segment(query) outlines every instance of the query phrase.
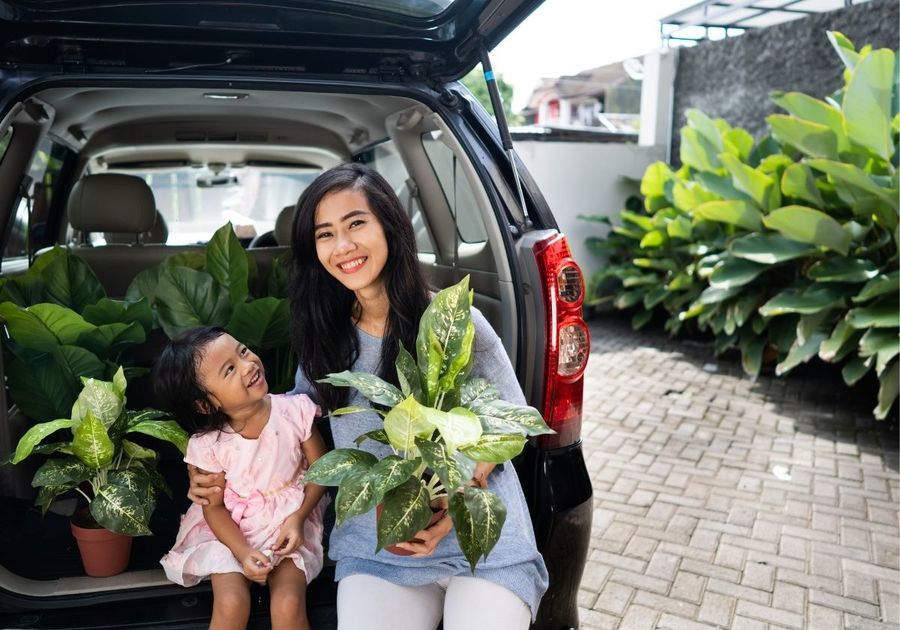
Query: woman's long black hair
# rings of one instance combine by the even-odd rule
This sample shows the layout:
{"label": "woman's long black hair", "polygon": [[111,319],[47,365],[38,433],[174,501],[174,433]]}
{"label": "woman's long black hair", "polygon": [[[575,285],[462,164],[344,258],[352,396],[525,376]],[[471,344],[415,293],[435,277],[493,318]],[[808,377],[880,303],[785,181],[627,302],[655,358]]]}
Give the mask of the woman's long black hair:
{"label": "woman's long black hair", "polygon": [[388,247],[388,255],[382,275],[390,305],[387,324],[384,334],[378,376],[397,385],[395,364],[400,342],[414,356],[419,321],[430,301],[429,288],[418,264],[415,235],[411,222],[390,184],[376,171],[360,163],[348,163],[326,171],[304,190],[298,202],[292,229],[292,260],[289,289],[293,340],[299,359],[299,366],[316,390],[318,401],[327,411],[347,405],[350,389],[315,382],[330,373],[349,369],[359,356],[359,342],[354,325],[355,293],[345,287],[324,268],[317,258],[314,230],[316,208],[328,193],[351,189],[363,193],[384,231]]}

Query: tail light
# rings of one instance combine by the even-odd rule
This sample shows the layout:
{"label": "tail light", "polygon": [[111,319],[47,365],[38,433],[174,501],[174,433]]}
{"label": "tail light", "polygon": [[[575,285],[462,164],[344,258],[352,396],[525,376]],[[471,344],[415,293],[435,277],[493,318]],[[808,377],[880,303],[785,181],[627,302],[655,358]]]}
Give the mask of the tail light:
{"label": "tail light", "polygon": [[544,369],[544,399],[542,412],[546,422],[557,433],[539,437],[540,447],[550,449],[576,443],[581,434],[584,375],[590,350],[590,334],[582,315],[585,287],[582,271],[573,259],[565,236],[557,234],[534,245],[533,250],[541,277],[541,292],[545,306],[547,347]]}

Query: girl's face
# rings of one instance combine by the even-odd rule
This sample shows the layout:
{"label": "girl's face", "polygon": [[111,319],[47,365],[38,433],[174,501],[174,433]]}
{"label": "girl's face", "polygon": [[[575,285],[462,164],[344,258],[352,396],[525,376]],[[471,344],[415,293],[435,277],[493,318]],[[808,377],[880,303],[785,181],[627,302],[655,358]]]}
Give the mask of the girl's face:
{"label": "girl's face", "polygon": [[204,347],[200,363],[197,370],[201,385],[207,391],[210,403],[216,408],[230,416],[256,404],[268,394],[268,386],[265,378],[264,369],[260,359],[243,344],[234,339],[231,335],[223,334],[209,343]]}
{"label": "girl's face", "polygon": [[364,193],[350,188],[329,193],[321,200],[316,209],[314,235],[318,259],[328,272],[347,288],[355,292],[371,289],[381,290],[383,286],[382,274],[388,257],[388,246],[383,227],[371,209]]}

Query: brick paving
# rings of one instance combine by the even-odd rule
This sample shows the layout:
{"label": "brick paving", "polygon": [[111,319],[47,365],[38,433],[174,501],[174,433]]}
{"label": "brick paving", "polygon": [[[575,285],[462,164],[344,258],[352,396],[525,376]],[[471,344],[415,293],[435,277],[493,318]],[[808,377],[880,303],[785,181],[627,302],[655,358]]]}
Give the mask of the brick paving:
{"label": "brick paving", "polygon": [[663,331],[632,332],[626,320],[608,315],[591,322],[593,348],[585,385],[584,450],[594,489],[594,511],[590,556],[579,593],[582,630],[663,628],[806,629],[895,629],[900,627],[900,575],[898,441],[895,422],[877,423],[870,417],[875,398],[844,387],[833,371],[809,369],[783,379],[764,374],[755,381],[745,376],[736,357],[713,358],[711,344],[670,340]]}

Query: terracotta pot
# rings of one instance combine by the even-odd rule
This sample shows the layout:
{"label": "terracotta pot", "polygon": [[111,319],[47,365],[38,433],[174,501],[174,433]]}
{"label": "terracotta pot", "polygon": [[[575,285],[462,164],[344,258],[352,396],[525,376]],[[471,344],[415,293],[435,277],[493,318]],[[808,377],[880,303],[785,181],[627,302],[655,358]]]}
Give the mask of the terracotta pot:
{"label": "terracotta pot", "polygon": [[73,535],[77,541],[85,572],[88,576],[97,577],[107,577],[119,574],[125,570],[129,562],[132,543],[131,537],[115,533],[103,528],[80,526],[78,522],[84,523],[90,520],[84,516],[85,509],[72,516],[71,527]]}
{"label": "terracotta pot", "polygon": [[[432,515],[426,528],[430,527],[442,518],[447,512],[447,510],[439,506],[432,506]],[[395,555],[402,556],[408,556],[413,555],[414,552],[401,548],[396,545],[389,545],[384,549]],[[376,507],[376,518],[379,519],[383,510],[383,503],[379,503]],[[408,542],[423,542],[421,539],[413,538]]]}

